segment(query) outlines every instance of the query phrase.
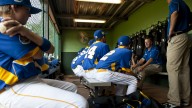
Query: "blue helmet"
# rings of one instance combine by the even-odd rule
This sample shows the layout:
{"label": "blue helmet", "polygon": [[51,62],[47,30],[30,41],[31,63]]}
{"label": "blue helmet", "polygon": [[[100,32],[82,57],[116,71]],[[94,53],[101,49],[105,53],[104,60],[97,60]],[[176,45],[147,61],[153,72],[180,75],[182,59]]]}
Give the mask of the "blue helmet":
{"label": "blue helmet", "polygon": [[105,34],[102,30],[101,30],[96,30],[94,33],[94,38],[96,39],[101,38],[106,35]]}
{"label": "blue helmet", "polygon": [[118,41],[118,45],[123,46],[128,46],[129,45],[131,41],[129,36],[122,36],[120,37],[119,37]]}
{"label": "blue helmet", "polygon": [[95,39],[91,39],[88,43],[89,47],[90,46],[95,42]]}

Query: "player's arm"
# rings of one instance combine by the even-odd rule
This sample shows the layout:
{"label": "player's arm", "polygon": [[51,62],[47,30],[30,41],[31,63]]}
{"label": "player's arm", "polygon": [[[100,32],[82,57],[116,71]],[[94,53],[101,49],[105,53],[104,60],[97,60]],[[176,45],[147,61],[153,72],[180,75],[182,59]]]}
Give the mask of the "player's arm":
{"label": "player's arm", "polygon": [[139,72],[140,71],[141,71],[147,66],[150,64],[151,64],[151,61],[152,63],[155,58],[158,58],[159,53],[158,49],[154,49],[151,51],[150,58],[144,65],[140,66]]}
{"label": "player's arm", "polygon": [[121,54],[120,66],[121,70],[123,73],[135,76],[135,74],[131,71],[130,66],[131,59],[132,57],[132,53],[130,52],[131,53],[126,53],[122,55]]}
{"label": "player's arm", "polygon": [[48,53],[52,53],[54,52],[54,48],[53,46],[47,39],[43,38],[36,34],[31,31],[22,25],[22,24],[15,20],[13,20],[9,18],[5,18],[2,23],[6,26],[7,29],[4,34],[6,34],[10,36],[15,36],[16,34],[20,34],[20,35],[25,37],[32,41],[33,42],[40,47],[42,51]]}
{"label": "player's arm", "polygon": [[150,58],[146,63],[139,67],[141,68],[139,70],[141,69],[142,70],[147,66],[153,61],[153,58]]}
{"label": "player's arm", "polygon": [[34,60],[35,59],[39,59],[43,58],[43,52],[44,51],[40,50],[32,56]]}
{"label": "player's arm", "polygon": [[138,63],[132,66],[133,69],[141,65],[145,62],[145,59],[143,58],[141,58]]}
{"label": "player's arm", "polygon": [[178,17],[179,13],[178,15],[179,9],[179,3],[174,1],[172,1],[169,6],[169,13],[171,14],[170,19],[170,24],[169,35],[168,36],[170,37],[168,37],[170,40],[172,33],[173,35],[175,31],[174,31],[177,21]]}
{"label": "player's arm", "polygon": [[178,12],[176,11],[175,11],[171,14],[170,27],[169,33],[169,37],[170,39],[173,33],[174,35],[174,30],[177,20],[178,16]]}

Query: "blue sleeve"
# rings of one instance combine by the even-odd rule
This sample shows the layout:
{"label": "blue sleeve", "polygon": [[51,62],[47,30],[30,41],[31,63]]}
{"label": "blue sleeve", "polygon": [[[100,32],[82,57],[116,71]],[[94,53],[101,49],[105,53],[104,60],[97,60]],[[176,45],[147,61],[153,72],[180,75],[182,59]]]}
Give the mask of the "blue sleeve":
{"label": "blue sleeve", "polygon": [[170,4],[169,5],[169,10],[170,16],[173,12],[177,11],[178,13],[179,9],[179,1],[177,0],[172,0]]}
{"label": "blue sleeve", "polygon": [[0,33],[0,43],[1,43],[0,47],[0,51],[14,58],[15,59],[19,59],[21,58],[29,52],[36,48],[37,46],[37,45],[30,41],[26,39],[21,36],[15,35],[17,36],[10,37],[6,35],[4,35]]}
{"label": "blue sleeve", "polygon": [[130,68],[130,63],[132,55],[132,52],[128,52],[130,53],[125,53],[121,58],[120,63],[120,67],[123,68]]}
{"label": "blue sleeve", "polygon": [[103,56],[109,52],[110,50],[108,45],[104,45],[106,46],[102,47],[101,51],[100,56],[98,59],[100,60]]}
{"label": "blue sleeve", "polygon": [[160,52],[156,49],[152,50],[152,51],[150,55],[150,58],[154,59],[152,60],[156,59],[159,53]]}
{"label": "blue sleeve", "polygon": [[41,66],[45,64],[44,58],[42,57],[41,59],[37,59],[36,62]]}

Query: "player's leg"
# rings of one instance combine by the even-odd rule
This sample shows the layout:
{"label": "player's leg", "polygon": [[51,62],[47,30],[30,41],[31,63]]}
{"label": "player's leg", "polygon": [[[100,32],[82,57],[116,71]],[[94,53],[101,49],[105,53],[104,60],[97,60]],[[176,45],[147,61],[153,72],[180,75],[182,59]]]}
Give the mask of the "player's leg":
{"label": "player's leg", "polygon": [[87,108],[88,106],[86,99],[79,95],[75,93],[50,86],[38,79],[32,78],[29,79],[29,80],[19,83],[9,88],[1,94],[0,99],[1,104],[9,108]]}
{"label": "player's leg", "polygon": [[69,82],[56,80],[50,79],[41,79],[43,82],[51,86],[65,90],[73,92],[77,92],[77,86],[74,84]]}
{"label": "player's leg", "polygon": [[108,70],[107,72],[97,72],[96,79],[101,80],[99,81],[104,81],[108,82],[107,81],[115,83],[115,84],[128,85],[128,87],[126,95],[127,95],[135,91],[136,91],[137,87],[137,78],[131,75],[128,75],[117,72],[113,72]]}
{"label": "player's leg", "polygon": [[77,66],[75,69],[72,69],[75,75],[79,77],[81,77],[85,76],[85,72],[82,66],[78,65]]}

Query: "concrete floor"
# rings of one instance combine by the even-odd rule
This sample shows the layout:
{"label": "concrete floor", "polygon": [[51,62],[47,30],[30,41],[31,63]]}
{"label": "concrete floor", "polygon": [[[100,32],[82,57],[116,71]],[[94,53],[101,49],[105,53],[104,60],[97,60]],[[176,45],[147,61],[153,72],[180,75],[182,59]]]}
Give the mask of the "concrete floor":
{"label": "concrete floor", "polygon": [[[166,87],[156,85],[148,83],[144,83],[143,90],[143,92],[147,95],[152,97],[161,103],[163,103],[167,101],[167,95],[166,97],[168,90],[168,88]],[[68,81],[73,83],[77,85],[78,89],[78,93],[83,96],[87,99],[89,96],[89,90],[85,88],[81,83],[80,85],[80,81],[79,78],[75,77],[71,77],[69,78],[65,78],[65,81]],[[183,108],[192,108],[192,100],[190,105],[191,106],[185,107]],[[192,99],[192,95],[191,98]]]}

